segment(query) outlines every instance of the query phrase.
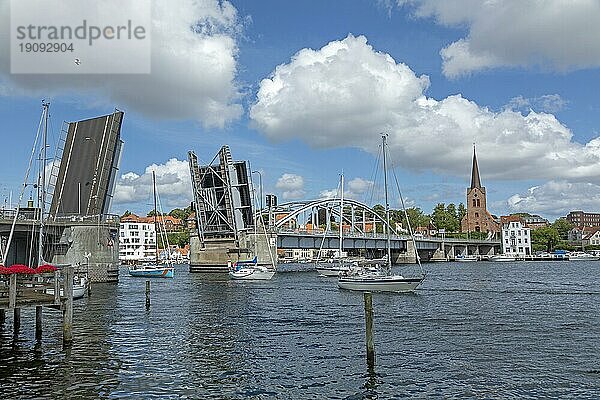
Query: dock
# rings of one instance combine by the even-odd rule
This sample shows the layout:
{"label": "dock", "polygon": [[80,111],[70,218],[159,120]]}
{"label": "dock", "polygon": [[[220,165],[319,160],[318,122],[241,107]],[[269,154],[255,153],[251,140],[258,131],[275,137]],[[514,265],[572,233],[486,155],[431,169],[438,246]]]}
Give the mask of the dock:
{"label": "dock", "polygon": [[42,307],[62,311],[63,323],[63,343],[70,343],[73,339],[72,327],[73,313],[73,283],[74,269],[71,265],[51,273],[28,275],[22,274],[0,275],[0,325],[5,324],[7,311],[13,311],[13,324],[14,334],[18,335],[20,328],[20,313],[23,308],[36,308],[36,339],[41,339],[42,327]]}

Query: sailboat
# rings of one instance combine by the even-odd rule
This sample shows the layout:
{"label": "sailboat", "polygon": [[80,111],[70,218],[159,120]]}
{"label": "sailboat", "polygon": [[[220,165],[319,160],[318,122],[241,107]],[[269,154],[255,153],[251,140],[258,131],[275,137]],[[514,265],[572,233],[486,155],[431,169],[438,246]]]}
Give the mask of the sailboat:
{"label": "sailboat", "polygon": [[[319,275],[327,277],[337,277],[343,272],[349,272],[351,269],[353,264],[347,259],[343,258],[343,218],[344,196],[344,176],[342,172],[340,184],[341,189],[340,202],[340,214],[339,237],[339,254],[337,258],[330,259],[328,263],[318,262],[316,269]],[[319,256],[321,251],[320,249]]]}
{"label": "sailboat", "polygon": [[[255,253],[258,247],[257,243],[258,239],[258,223],[260,219],[270,256],[272,268],[263,265],[259,265],[257,256],[250,260],[240,260],[236,262],[228,261],[228,273],[231,279],[238,280],[270,280],[274,277],[276,270],[275,259],[271,251],[271,247],[269,244],[269,240],[265,226],[265,224],[261,209],[254,221]],[[259,204],[256,198],[256,193],[253,189],[255,204]]]}
{"label": "sailboat", "polygon": [[167,250],[169,247],[166,232],[164,228],[164,220],[162,217],[159,225],[157,218],[158,211],[157,208],[158,196],[156,186],[155,172],[153,170],[152,174],[154,205],[154,222],[156,238],[156,244],[157,248],[155,252],[155,262],[138,266],[133,266],[129,268],[129,274],[134,277],[159,278],[174,278],[174,269],[169,256],[167,256],[166,265],[159,264],[158,247],[158,238],[161,237],[166,245]]}
{"label": "sailboat", "polygon": [[[407,277],[392,274],[391,251],[391,239],[390,218],[388,194],[387,169],[386,158],[386,141],[387,135],[383,134],[382,139],[383,169],[385,191],[387,234],[387,253],[386,264],[384,268],[369,268],[357,267],[346,273],[342,273],[338,279],[338,286],[342,289],[358,291],[397,292],[412,292],[420,285],[425,278],[421,265],[418,252],[416,252],[416,258],[422,274],[414,277]],[[402,199],[402,204],[415,250],[416,251],[416,246],[404,204]]]}

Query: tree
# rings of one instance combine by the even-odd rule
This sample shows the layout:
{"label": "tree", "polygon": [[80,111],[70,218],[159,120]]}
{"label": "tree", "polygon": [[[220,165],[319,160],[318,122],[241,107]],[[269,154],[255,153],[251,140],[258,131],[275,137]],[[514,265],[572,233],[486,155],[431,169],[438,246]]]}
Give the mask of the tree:
{"label": "tree", "polygon": [[404,229],[408,229],[408,226],[406,217],[407,214],[410,225],[413,230],[420,226],[428,226],[430,221],[430,216],[426,214],[418,207],[412,207],[406,209],[406,215],[403,210],[398,210],[394,212],[396,215],[395,220],[401,224]]}
{"label": "tree", "polygon": [[459,224],[461,223],[467,212],[467,211],[464,204],[462,202],[458,205],[457,214],[457,218],[459,222]]}
{"label": "tree", "polygon": [[130,216],[132,213],[128,210],[126,210],[121,217],[122,218]]}
{"label": "tree", "polygon": [[147,213],[147,217],[152,217],[156,214],[158,216],[159,216],[163,215],[159,212],[155,212],[157,213],[154,212],[156,211],[152,210],[151,211]]}
{"label": "tree", "polygon": [[568,240],[568,236],[569,232],[573,229],[574,225],[566,220],[564,217],[561,217],[556,220],[551,226],[557,230],[560,239],[563,240]]}
{"label": "tree", "polygon": [[446,208],[444,203],[438,203],[434,208],[432,213],[431,216],[432,221],[438,230],[439,229],[445,229],[446,215]]}
{"label": "tree", "polygon": [[448,219],[448,223],[446,229],[450,232],[456,232],[460,230],[460,221],[458,218],[458,213],[455,204],[451,203],[446,207],[446,210]]}
{"label": "tree", "polygon": [[546,227],[542,227],[531,231],[532,241],[532,247],[533,251],[545,251],[549,252],[553,251],[556,246],[560,241],[560,238],[558,230],[552,226],[548,226]]}
{"label": "tree", "polygon": [[185,220],[189,217],[190,213],[187,208],[185,209],[176,208],[172,210],[171,210],[168,215],[181,220]]}

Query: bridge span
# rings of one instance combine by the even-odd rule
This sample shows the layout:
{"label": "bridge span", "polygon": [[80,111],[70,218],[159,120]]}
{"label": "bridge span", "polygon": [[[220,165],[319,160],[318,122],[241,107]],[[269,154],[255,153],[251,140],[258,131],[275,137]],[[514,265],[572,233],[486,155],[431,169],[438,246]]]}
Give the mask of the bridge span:
{"label": "bridge span", "polygon": [[256,188],[253,184],[247,162],[233,160],[228,146],[224,146],[208,165],[200,165],[197,156],[192,152],[188,153],[196,214],[196,223],[190,233],[190,271],[226,271],[227,262],[257,257],[260,263],[272,263],[272,255],[286,259],[297,249],[311,255],[306,258],[314,258],[314,251],[339,249],[339,231],[343,231],[343,251],[353,254],[380,257],[384,254],[387,244],[386,233],[391,232],[392,256],[395,262],[416,262],[416,251],[422,260],[452,259],[458,255],[467,254],[491,255],[498,253],[500,246],[500,241],[429,238],[420,237],[413,243],[406,230],[398,224],[389,224],[381,214],[368,205],[353,199],[326,198],[277,204],[275,195],[266,195],[267,207],[255,211],[254,204],[259,203]]}

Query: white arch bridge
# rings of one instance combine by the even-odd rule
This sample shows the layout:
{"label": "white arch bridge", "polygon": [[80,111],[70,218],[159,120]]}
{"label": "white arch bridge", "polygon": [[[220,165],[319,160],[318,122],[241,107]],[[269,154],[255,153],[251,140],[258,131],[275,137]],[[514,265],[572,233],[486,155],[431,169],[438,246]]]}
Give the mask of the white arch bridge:
{"label": "white arch bridge", "polygon": [[[344,199],[342,208],[340,198],[329,198],[309,201],[288,202],[262,211],[263,215],[268,212],[271,230],[277,235],[277,249],[339,249],[339,227],[343,228],[343,249],[350,252],[363,252],[382,255],[387,245],[387,230],[391,231],[391,248],[396,257],[406,256],[414,259],[414,252],[412,242],[407,232],[398,230],[393,226],[388,225],[383,216],[364,203],[351,199]],[[490,255],[500,252],[500,242],[495,240],[473,240],[446,238],[417,237],[415,241],[416,247],[422,259],[449,258],[451,259],[460,254],[471,254]]]}

